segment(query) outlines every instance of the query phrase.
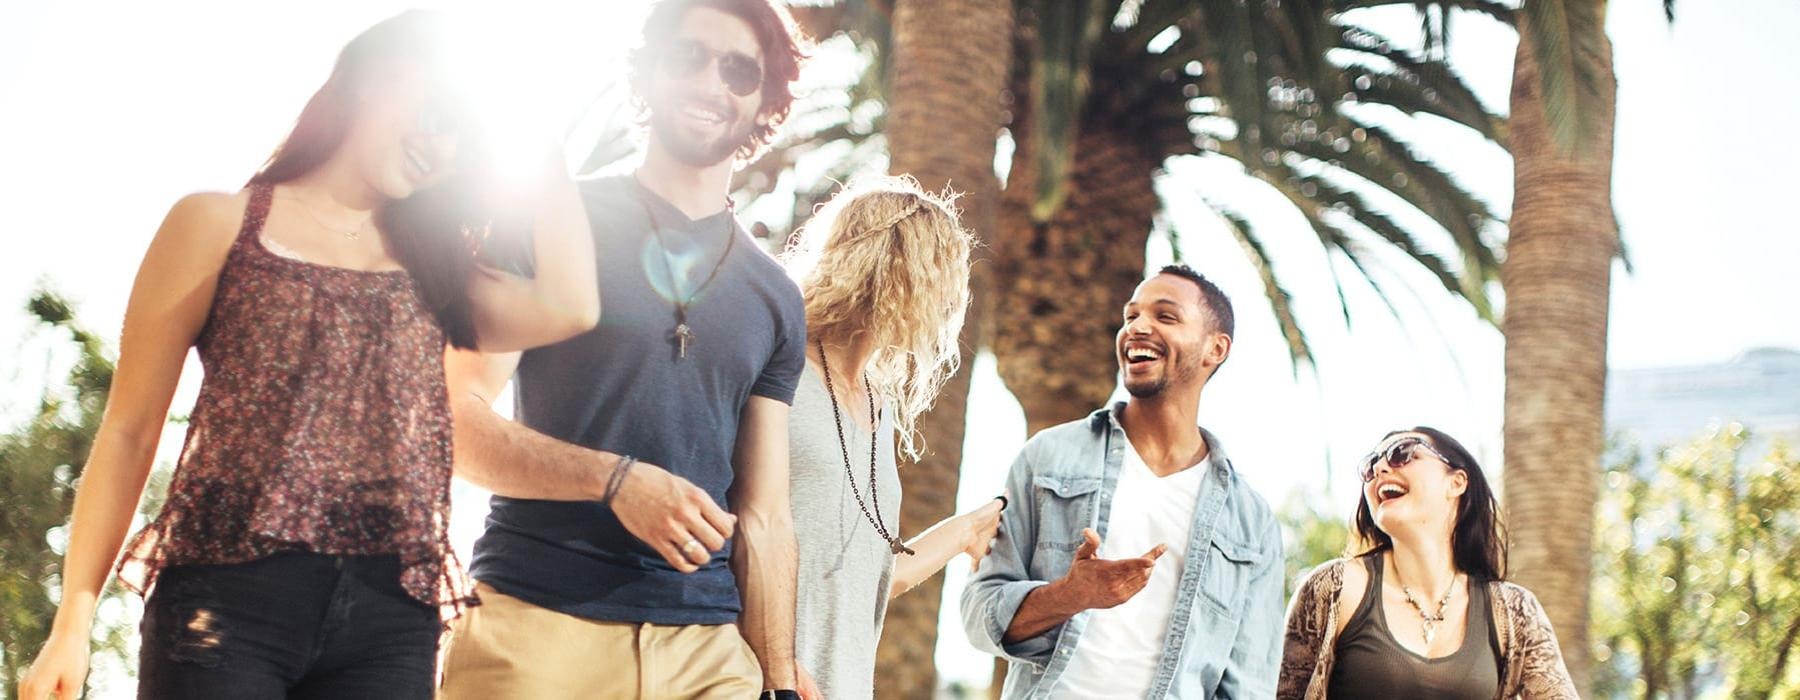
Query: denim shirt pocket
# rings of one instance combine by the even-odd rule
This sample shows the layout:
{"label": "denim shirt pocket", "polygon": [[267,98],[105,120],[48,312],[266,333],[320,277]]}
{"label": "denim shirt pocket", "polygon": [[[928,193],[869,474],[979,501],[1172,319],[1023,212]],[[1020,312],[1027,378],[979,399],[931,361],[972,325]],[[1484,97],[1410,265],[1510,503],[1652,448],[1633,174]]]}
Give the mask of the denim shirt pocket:
{"label": "denim shirt pocket", "polygon": [[1096,494],[1102,483],[1100,477],[1045,475],[1033,477],[1034,505],[1038,512],[1037,541],[1035,545],[1034,569],[1041,569],[1032,573],[1059,576],[1067,570],[1072,561],[1074,552],[1082,542],[1082,530],[1094,522],[1092,511]]}
{"label": "denim shirt pocket", "polygon": [[1220,614],[1233,619],[1242,614],[1249,581],[1265,554],[1258,548],[1248,544],[1231,540],[1222,533],[1215,533],[1210,543],[1205,575],[1201,586],[1204,599]]}

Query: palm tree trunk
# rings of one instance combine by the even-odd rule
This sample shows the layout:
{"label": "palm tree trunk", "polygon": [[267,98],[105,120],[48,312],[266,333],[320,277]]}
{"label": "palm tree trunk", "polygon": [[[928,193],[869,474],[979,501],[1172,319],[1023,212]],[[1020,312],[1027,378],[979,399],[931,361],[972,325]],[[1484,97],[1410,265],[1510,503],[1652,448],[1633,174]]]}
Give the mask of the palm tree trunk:
{"label": "palm tree trunk", "polygon": [[[1566,151],[1556,147],[1544,106],[1539,70],[1564,70],[1567,66],[1539,67],[1535,44],[1542,39],[1522,12],[1511,97],[1511,148],[1515,162],[1515,199],[1506,259],[1500,276],[1505,293],[1505,360],[1504,493],[1512,538],[1511,577],[1537,594],[1553,623],[1568,667],[1585,696],[1590,681],[1588,624],[1593,527],[1603,444],[1603,414],[1610,273],[1618,247],[1610,196],[1615,87],[1610,46],[1598,24],[1590,28],[1598,37],[1559,37],[1566,42],[1598,40],[1602,49],[1594,59],[1603,63],[1598,135]],[[1604,5],[1603,0],[1579,0]]]}
{"label": "palm tree trunk", "polygon": [[1019,144],[1002,204],[1001,223],[1004,236],[997,248],[996,270],[1001,280],[1000,303],[1005,312],[995,314],[993,343],[1001,376],[1022,405],[1030,433],[1084,416],[1107,401],[1118,383],[1113,341],[1121,323],[1121,306],[1144,275],[1147,243],[1159,203],[1152,180],[1162,161],[1150,143],[1108,123],[1089,120],[1076,140],[1066,199],[1049,222],[1034,222],[1030,216],[1032,171],[1023,124],[1015,124],[1014,139]]}
{"label": "palm tree trunk", "polygon": [[[990,0],[900,0],[892,13],[893,55],[887,134],[891,173],[913,175],[927,189],[953,188],[962,193],[963,223],[983,242],[991,240],[999,187],[993,166],[1001,115],[1001,98],[1011,58],[1013,3]],[[971,280],[972,302],[962,334],[962,369],[949,381],[921,425],[927,452],[920,461],[902,469],[901,533],[913,535],[954,513],[960,475],[967,397],[974,349],[981,345],[992,284],[979,246]],[[891,604],[877,654],[877,696],[897,698],[931,698],[936,688],[935,652],[944,577],[935,575]]]}

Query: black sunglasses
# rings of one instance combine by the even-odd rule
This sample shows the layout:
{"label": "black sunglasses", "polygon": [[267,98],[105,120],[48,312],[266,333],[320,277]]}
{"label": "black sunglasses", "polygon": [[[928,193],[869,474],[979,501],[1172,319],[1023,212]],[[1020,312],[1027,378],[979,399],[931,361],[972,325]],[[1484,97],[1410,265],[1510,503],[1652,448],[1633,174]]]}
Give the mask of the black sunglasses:
{"label": "black sunglasses", "polygon": [[696,41],[685,39],[674,39],[663,53],[662,69],[671,78],[688,78],[703,70],[716,57],[718,61],[718,75],[729,91],[740,97],[750,96],[760,88],[763,78],[763,69],[756,59],[743,53],[734,51],[715,51]]}
{"label": "black sunglasses", "polygon": [[1449,459],[1422,439],[1415,437],[1408,437],[1396,441],[1384,449],[1379,449],[1367,456],[1361,465],[1359,473],[1362,482],[1367,483],[1374,480],[1378,464],[1384,461],[1393,469],[1400,469],[1415,459],[1414,448],[1422,448],[1452,468],[1456,468]]}

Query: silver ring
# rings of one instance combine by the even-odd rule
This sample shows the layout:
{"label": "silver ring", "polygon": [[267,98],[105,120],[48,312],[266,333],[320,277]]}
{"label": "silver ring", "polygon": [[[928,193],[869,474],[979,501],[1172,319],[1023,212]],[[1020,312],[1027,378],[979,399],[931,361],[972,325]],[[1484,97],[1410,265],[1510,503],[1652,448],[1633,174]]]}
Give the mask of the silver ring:
{"label": "silver ring", "polygon": [[700,541],[696,538],[691,538],[688,542],[681,547],[681,551],[687,551],[692,548],[698,546],[704,550],[704,547]]}

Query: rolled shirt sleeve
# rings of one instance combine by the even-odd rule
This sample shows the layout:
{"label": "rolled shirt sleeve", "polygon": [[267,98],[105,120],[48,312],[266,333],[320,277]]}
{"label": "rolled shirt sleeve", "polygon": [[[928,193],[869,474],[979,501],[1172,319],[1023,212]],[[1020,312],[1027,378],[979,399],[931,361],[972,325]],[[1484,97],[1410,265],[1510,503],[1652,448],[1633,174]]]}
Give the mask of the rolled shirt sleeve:
{"label": "rolled shirt sleeve", "polygon": [[1012,660],[1042,666],[1048,664],[1060,632],[1060,626],[1043,634],[1011,644],[1003,641],[1006,632],[1027,594],[1048,582],[1032,579],[1029,570],[1031,552],[1035,544],[1037,525],[1030,476],[1034,439],[1023,448],[1011,467],[1005,492],[1009,506],[1003,512],[997,539],[963,592],[961,601],[966,635],[977,649]]}

